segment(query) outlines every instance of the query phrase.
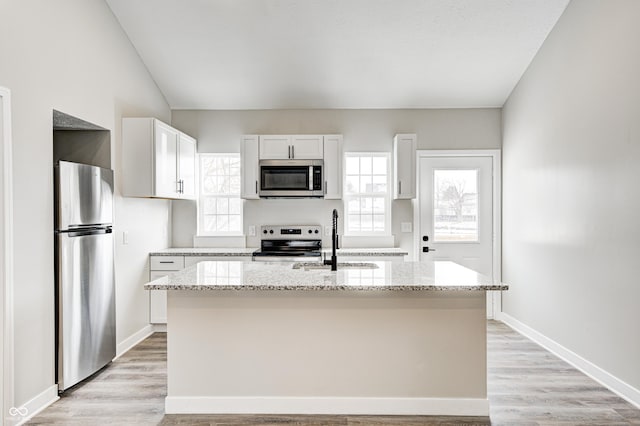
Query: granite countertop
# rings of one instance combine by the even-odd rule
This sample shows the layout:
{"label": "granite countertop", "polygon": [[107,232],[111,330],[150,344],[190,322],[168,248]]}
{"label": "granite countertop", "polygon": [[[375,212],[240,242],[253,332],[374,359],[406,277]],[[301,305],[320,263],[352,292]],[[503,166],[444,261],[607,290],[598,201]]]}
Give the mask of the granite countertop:
{"label": "granite countertop", "polygon": [[[337,250],[337,255],[348,256],[404,256],[409,254],[406,250],[399,248],[341,248]],[[331,248],[324,248],[321,253],[331,254]]]}
{"label": "granite countertop", "polygon": [[245,262],[244,261],[204,261],[183,270],[147,283],[144,288],[148,290],[310,290],[318,291],[339,290],[377,291],[386,290],[476,291],[489,290],[508,290],[508,285],[490,279],[458,264],[448,261],[410,262],[395,263],[390,261],[374,262],[367,262],[366,268],[362,263],[353,268],[338,267],[338,271],[332,272],[327,269],[315,269],[319,264],[309,263],[311,269],[302,268],[296,269],[293,262]]}
{"label": "granite countertop", "polygon": [[150,256],[216,256],[239,257],[251,257],[252,253],[258,248],[169,248],[154,252],[149,253]]}
{"label": "granite countertop", "polygon": [[[214,256],[237,257],[250,257],[254,251],[258,249],[256,246],[252,248],[170,248],[150,253],[151,256]],[[348,256],[400,256],[409,255],[406,250],[399,248],[342,248],[337,250],[337,255]],[[331,248],[321,250],[324,253],[331,254]]]}

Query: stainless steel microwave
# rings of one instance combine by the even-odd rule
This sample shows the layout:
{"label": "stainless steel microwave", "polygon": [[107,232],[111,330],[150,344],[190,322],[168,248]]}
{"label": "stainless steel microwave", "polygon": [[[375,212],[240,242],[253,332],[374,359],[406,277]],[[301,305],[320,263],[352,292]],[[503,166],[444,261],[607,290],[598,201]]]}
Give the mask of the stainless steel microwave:
{"label": "stainless steel microwave", "polygon": [[271,197],[275,198],[294,197],[324,197],[323,184],[323,160],[259,160],[259,167],[260,182],[259,189],[259,196],[267,198]]}

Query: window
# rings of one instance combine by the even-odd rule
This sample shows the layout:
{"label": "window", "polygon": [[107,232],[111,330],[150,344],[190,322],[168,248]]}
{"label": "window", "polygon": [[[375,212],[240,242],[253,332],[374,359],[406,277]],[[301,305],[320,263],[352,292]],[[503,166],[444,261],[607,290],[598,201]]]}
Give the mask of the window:
{"label": "window", "polygon": [[198,235],[206,236],[215,235],[238,235],[242,233],[242,201],[240,197],[240,154],[199,154],[199,166],[200,178],[198,206]]}
{"label": "window", "polygon": [[346,234],[353,235],[390,235],[390,199],[388,188],[389,153],[345,153],[345,216]]}
{"label": "window", "polygon": [[434,242],[478,242],[478,170],[442,169],[434,169],[434,200],[433,204],[434,208],[433,216],[434,224]]}

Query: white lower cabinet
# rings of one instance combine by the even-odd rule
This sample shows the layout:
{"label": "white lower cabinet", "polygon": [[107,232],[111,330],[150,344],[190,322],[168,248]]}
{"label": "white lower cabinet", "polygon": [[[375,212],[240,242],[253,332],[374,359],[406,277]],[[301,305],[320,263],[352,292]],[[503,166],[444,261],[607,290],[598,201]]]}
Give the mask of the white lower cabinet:
{"label": "white lower cabinet", "polygon": [[[167,321],[167,290],[149,290],[149,301],[150,305],[149,322],[156,324],[165,324]],[[171,271],[150,271],[150,280],[154,280],[167,275]]]}
{"label": "white lower cabinet", "polygon": [[[195,264],[201,261],[241,261],[250,260],[252,257],[222,256],[150,256],[150,270],[149,277],[150,281],[157,279]],[[167,290],[149,290],[149,299],[150,307],[149,322],[153,324],[167,324]]]}
{"label": "white lower cabinet", "polygon": [[[184,256],[150,256],[150,267],[149,280],[152,281],[167,275],[172,272],[175,272],[184,269]],[[149,290],[149,322],[153,324],[166,324],[167,320],[167,299],[166,290]]]}

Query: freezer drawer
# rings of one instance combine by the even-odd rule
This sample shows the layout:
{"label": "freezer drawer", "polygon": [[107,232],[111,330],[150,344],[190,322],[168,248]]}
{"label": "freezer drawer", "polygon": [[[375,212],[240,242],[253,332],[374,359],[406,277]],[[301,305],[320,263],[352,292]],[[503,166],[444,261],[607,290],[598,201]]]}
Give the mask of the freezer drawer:
{"label": "freezer drawer", "polygon": [[58,251],[57,268],[58,277],[57,336],[58,341],[57,366],[58,386],[60,391],[68,388],[89,376],[110,362],[116,355],[115,316],[115,293],[113,259],[113,235],[107,228],[97,232],[58,233],[57,238]]}

